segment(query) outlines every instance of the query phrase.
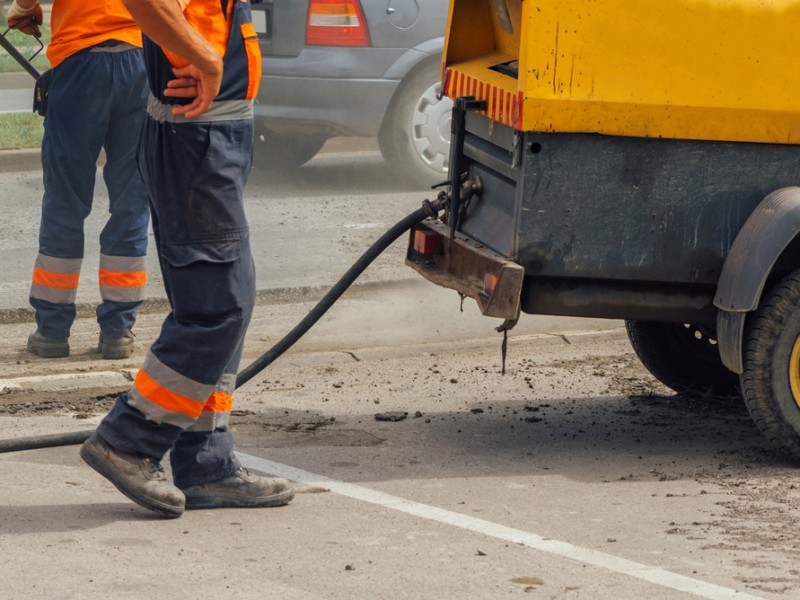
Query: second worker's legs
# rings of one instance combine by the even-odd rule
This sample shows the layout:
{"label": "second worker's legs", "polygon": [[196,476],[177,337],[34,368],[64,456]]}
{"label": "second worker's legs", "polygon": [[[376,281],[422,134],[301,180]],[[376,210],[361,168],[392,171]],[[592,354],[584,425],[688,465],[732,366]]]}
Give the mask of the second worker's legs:
{"label": "second worker's legs", "polygon": [[105,359],[119,359],[129,357],[133,350],[133,327],[138,309],[144,299],[147,278],[146,259],[148,236],[149,209],[146,190],[139,174],[136,156],[142,124],[146,115],[147,81],[141,49],[131,47],[123,52],[114,47],[104,58],[111,61],[116,75],[109,92],[114,98],[110,121],[105,140],[106,163],[102,173],[109,192],[109,216],[100,236],[99,284],[102,302],[97,308],[97,318],[100,329],[99,349]]}
{"label": "second worker's legs", "polygon": [[55,68],[51,85],[42,146],[42,162],[44,178],[44,190],[39,238],[39,252],[34,270],[29,302],[36,311],[37,331],[29,338],[28,349],[44,357],[66,356],[69,352],[68,340],[76,312],[75,304],[84,249],[84,221],[91,211],[96,173],[96,164],[104,138],[109,115],[110,102],[107,95],[90,93],[94,89],[105,89],[112,72],[95,63],[90,53],[80,53],[67,59]]}

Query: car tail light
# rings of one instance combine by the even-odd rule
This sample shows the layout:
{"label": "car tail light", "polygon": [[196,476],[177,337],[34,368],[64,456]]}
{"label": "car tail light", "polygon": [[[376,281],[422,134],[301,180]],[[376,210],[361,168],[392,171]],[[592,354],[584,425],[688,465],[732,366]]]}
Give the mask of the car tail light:
{"label": "car tail light", "polygon": [[366,21],[359,0],[310,0],[306,31],[306,45],[334,46],[353,46],[364,47],[370,44]]}

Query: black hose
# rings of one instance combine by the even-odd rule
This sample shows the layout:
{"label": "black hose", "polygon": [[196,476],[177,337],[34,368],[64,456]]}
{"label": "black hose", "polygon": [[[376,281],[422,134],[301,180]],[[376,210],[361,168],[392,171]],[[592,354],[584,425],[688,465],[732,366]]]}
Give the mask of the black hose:
{"label": "black hose", "polygon": [[0,453],[12,452],[40,448],[81,444],[92,435],[94,430],[79,431],[60,434],[43,435],[6,440],[0,440]]}
{"label": "black hose", "polygon": [[[398,238],[413,226],[426,218],[435,216],[442,208],[446,200],[445,193],[440,193],[436,201],[425,200],[421,208],[410,214],[386,231],[348,270],[307,315],[283,338],[237,375],[236,388],[242,386],[284,353],[302,337],[327,311],[341,296],[369,265]],[[40,448],[81,444],[92,435],[93,430],[59,434],[36,436],[6,440],[0,440],[0,453],[12,452]]]}
{"label": "black hose", "polygon": [[421,221],[437,212],[433,204],[427,203],[421,208],[410,214],[386,231],[348,270],[307,315],[283,338],[251,364],[238,373],[236,383],[237,388],[244,384],[278,358],[303,336],[328,310],[340,297],[366,268],[402,234]]}

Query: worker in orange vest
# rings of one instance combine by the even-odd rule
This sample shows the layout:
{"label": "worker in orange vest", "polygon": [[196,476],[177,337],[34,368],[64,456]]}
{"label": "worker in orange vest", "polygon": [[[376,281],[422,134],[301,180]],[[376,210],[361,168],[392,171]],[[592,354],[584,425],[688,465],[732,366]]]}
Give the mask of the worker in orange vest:
{"label": "worker in orange vest", "polygon": [[[84,222],[92,208],[98,156],[103,148],[106,158],[103,175],[109,194],[109,215],[100,236],[99,279],[101,301],[96,311],[100,330],[99,349],[105,359],[119,359],[131,356],[134,339],[132,331],[138,309],[143,300],[147,276],[145,263],[149,214],[146,192],[136,166],[136,147],[144,118],[147,90],[141,32],[120,0],[89,2],[82,0],[54,0],[51,17],[51,39],[46,52],[51,65],[42,146],[42,161],[44,184],[38,254],[35,263],[29,300],[36,313],[37,329],[28,337],[27,350],[45,358],[69,356],[69,333],[76,315],[76,298],[84,251]],[[39,38],[43,14],[38,0],[14,0],[8,12],[8,26]]]}
{"label": "worker in orange vest", "polygon": [[[243,342],[255,300],[255,275],[242,194],[250,169],[253,139],[253,105],[261,75],[261,58],[248,0],[126,0],[126,5],[143,30],[145,59],[151,91],[140,144],[139,165],[150,196],[154,230],[165,286],[172,307],[130,390],[122,395],[81,450],[81,458],[135,502],[166,517],[179,517],[185,509],[277,506],[288,503],[295,493],[287,480],[253,475],[240,466],[228,425]],[[159,461],[169,452],[174,482],[168,481]]]}

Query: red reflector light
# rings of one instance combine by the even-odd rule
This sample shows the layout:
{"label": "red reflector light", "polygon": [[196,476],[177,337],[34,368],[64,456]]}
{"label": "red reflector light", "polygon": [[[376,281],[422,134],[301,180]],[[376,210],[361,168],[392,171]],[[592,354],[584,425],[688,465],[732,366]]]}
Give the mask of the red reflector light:
{"label": "red reflector light", "polygon": [[483,293],[489,297],[494,291],[498,280],[498,276],[493,274],[488,273],[484,275],[483,288]]}
{"label": "red reflector light", "polygon": [[421,254],[431,255],[432,254],[441,254],[442,248],[441,242],[442,238],[438,235],[434,233],[425,231],[415,231],[414,236],[414,241],[413,246],[415,251]]}
{"label": "red reflector light", "polygon": [[364,47],[369,46],[369,38],[366,21],[359,0],[311,0],[309,4],[306,32],[306,45]]}

